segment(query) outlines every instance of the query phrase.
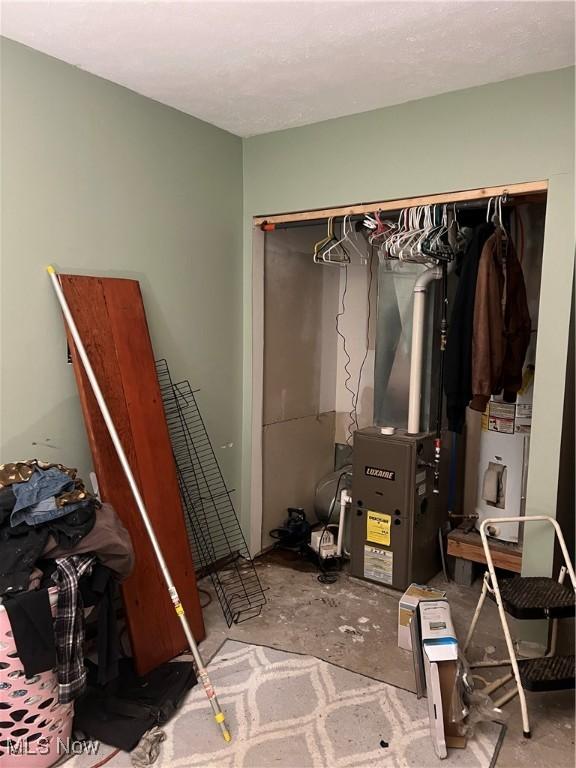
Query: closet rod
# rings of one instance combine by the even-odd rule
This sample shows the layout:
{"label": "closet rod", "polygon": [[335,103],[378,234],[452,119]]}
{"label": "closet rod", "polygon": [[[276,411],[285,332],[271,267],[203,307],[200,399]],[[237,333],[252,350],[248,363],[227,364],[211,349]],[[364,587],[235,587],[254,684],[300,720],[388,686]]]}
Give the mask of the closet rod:
{"label": "closet rod", "polygon": [[337,217],[361,215],[379,210],[383,212],[397,212],[404,208],[426,205],[480,201],[502,195],[513,197],[532,195],[546,192],[549,184],[546,180],[500,186],[488,187],[450,193],[400,199],[361,204],[344,207],[254,217],[253,224],[257,228],[265,224],[274,224],[299,223],[311,221],[317,223],[330,217]]}
{"label": "closet rod", "polygon": [[[312,226],[319,226],[325,224],[327,217],[325,218],[318,218],[301,221],[288,221],[277,223],[270,223],[267,221],[259,227],[265,231],[274,231],[282,229],[298,228]],[[487,204],[487,198],[454,203],[457,211],[486,208]],[[510,207],[524,201],[523,198],[518,197],[514,198],[510,198],[502,205]],[[393,218],[398,215],[402,209],[398,208],[393,210],[387,210],[385,215]],[[350,221],[354,222],[363,221],[365,214],[350,215]],[[343,220],[344,216],[334,216],[334,222],[339,223]]]}

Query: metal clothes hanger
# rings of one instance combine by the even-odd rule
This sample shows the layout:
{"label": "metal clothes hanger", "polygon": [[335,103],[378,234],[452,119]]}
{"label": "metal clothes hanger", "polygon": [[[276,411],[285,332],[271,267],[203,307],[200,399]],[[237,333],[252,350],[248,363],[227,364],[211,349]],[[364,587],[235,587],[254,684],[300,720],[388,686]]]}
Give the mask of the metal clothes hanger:
{"label": "metal clothes hanger", "polygon": [[392,231],[383,242],[381,246],[381,250],[386,258],[394,258],[393,253],[393,249],[396,242],[401,235],[405,230],[405,226],[407,223],[407,209],[402,209],[399,214],[397,222]]}
{"label": "metal clothes hanger", "polygon": [[418,263],[426,263],[430,261],[421,255],[418,250],[418,245],[424,235],[428,232],[429,220],[426,214],[427,206],[421,206],[410,209],[409,220],[409,230],[403,238],[397,242],[396,253],[400,260]]}
{"label": "metal clothes hanger", "polygon": [[502,206],[507,200],[506,195],[502,195],[498,197],[497,204],[498,214],[497,212],[499,230],[501,230],[501,236],[507,243],[509,238],[508,233],[505,228],[503,219],[502,210]]}
{"label": "metal clothes hanger", "polygon": [[[320,253],[320,257],[323,263],[327,264],[336,265],[349,264],[351,260],[344,244],[346,237],[343,224],[342,228],[341,237],[339,240],[334,236],[334,242],[326,244]],[[340,253],[340,257],[335,259],[335,254]]]}
{"label": "metal clothes hanger", "polygon": [[414,246],[422,233],[423,229],[421,220],[422,218],[423,206],[410,209],[409,217],[409,229],[405,236],[398,242],[396,252],[399,259],[405,261],[415,261],[419,260],[414,251]]}
{"label": "metal clothes hanger", "polygon": [[486,214],[486,223],[490,223],[492,221],[490,217],[491,207],[493,202],[495,202],[495,198],[494,197],[490,197],[488,201],[487,209]]}
{"label": "metal clothes hanger", "polygon": [[351,220],[351,215],[349,214],[344,216],[343,224],[344,240],[355,252],[358,256],[361,264],[366,264],[368,260],[368,257],[365,250],[361,250],[356,243],[357,236]]}
{"label": "metal clothes hanger", "polygon": [[[509,237],[503,222],[502,207],[507,201],[507,195],[501,195],[496,197],[491,197],[488,202],[486,218],[487,222],[491,221],[499,234],[502,242],[507,248]],[[492,216],[490,216],[491,210],[492,212]]]}
{"label": "metal clothes hanger", "polygon": [[382,219],[380,215],[381,211],[375,211],[373,218],[375,225],[374,229],[369,238],[369,243],[375,245],[378,239],[386,238],[389,234],[394,225],[393,223]]}
{"label": "metal clothes hanger", "polygon": [[412,256],[414,261],[430,261],[426,258],[428,255],[424,249],[425,244],[431,237],[433,233],[437,228],[435,222],[436,206],[427,205],[423,207],[422,216],[423,224],[420,233],[415,239],[411,246],[412,250]]}
{"label": "metal clothes hanger", "polygon": [[314,245],[313,259],[314,263],[323,263],[320,256],[320,253],[324,246],[334,239],[333,225],[333,221],[334,217],[329,217],[327,224],[327,235],[319,241]]}
{"label": "metal clothes hanger", "polygon": [[398,258],[397,252],[402,242],[406,237],[409,232],[410,209],[406,208],[400,211],[396,231],[386,240],[386,249],[389,258]]}
{"label": "metal clothes hanger", "polygon": [[454,257],[455,253],[449,238],[451,230],[452,224],[449,220],[448,213],[448,205],[443,205],[440,225],[436,230],[430,242],[429,250],[424,249],[428,254],[434,257],[437,261],[442,262],[451,261]]}

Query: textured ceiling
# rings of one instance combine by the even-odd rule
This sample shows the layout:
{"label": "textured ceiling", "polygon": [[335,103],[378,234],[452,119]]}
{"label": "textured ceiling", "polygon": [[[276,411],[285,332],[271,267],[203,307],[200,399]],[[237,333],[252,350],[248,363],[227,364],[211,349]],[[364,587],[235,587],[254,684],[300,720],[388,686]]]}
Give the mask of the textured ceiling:
{"label": "textured ceiling", "polygon": [[574,4],[570,2],[363,2],[254,2],[250,0],[230,2],[93,0],[89,2],[2,0],[2,34],[58,58],[242,136],[257,134],[373,109],[449,91],[574,64]]}

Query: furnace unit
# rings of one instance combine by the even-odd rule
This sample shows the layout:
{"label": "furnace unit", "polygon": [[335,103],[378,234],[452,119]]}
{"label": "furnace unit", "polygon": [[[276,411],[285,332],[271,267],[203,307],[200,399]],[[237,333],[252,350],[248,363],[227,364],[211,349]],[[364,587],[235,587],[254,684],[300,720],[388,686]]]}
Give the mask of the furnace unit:
{"label": "furnace unit", "polygon": [[409,434],[401,430],[392,435],[382,434],[377,426],[355,432],[352,492],[350,574],[403,591],[413,582],[424,584],[441,569],[438,532],[446,515],[445,499],[433,492],[434,460],[434,437],[432,433]]}
{"label": "furnace unit", "polygon": [[[441,569],[440,534],[448,511],[446,473],[440,470],[448,457],[442,433],[444,351],[446,346],[449,263],[456,251],[449,236],[448,251],[436,254],[419,273],[412,287],[412,317],[408,395],[407,430],[397,429],[398,423],[364,429],[354,432],[351,526],[351,560],[350,571],[352,575],[404,591],[412,582],[425,583]],[[406,389],[398,389],[398,377],[391,384],[391,360],[395,360],[402,346],[392,340],[380,361],[385,373],[377,402],[388,407],[395,403],[395,394]],[[379,338],[400,330],[393,310],[390,322],[379,325]],[[393,295],[383,282],[380,293],[384,307],[394,307]],[[438,385],[434,399],[430,385],[433,368],[438,371]],[[435,433],[430,432],[432,399],[436,400]],[[409,315],[409,303],[404,289],[402,319]],[[434,327],[440,329],[440,344],[432,344]],[[421,270],[423,255],[407,254],[418,262]],[[432,292],[432,285],[440,280],[441,291]],[[456,235],[451,225],[445,231]]]}

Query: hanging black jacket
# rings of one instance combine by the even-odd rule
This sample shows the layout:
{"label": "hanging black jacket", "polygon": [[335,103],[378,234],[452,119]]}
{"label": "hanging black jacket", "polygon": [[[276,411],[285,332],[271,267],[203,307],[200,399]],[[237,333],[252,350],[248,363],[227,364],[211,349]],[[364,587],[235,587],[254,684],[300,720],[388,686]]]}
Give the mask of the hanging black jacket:
{"label": "hanging black jacket", "polygon": [[485,243],[494,230],[493,224],[483,223],[476,227],[461,264],[458,284],[454,300],[450,319],[445,356],[445,371],[444,386],[446,397],[446,405],[449,431],[461,433],[464,426],[466,409],[472,398],[472,340],[477,276],[480,257]]}

